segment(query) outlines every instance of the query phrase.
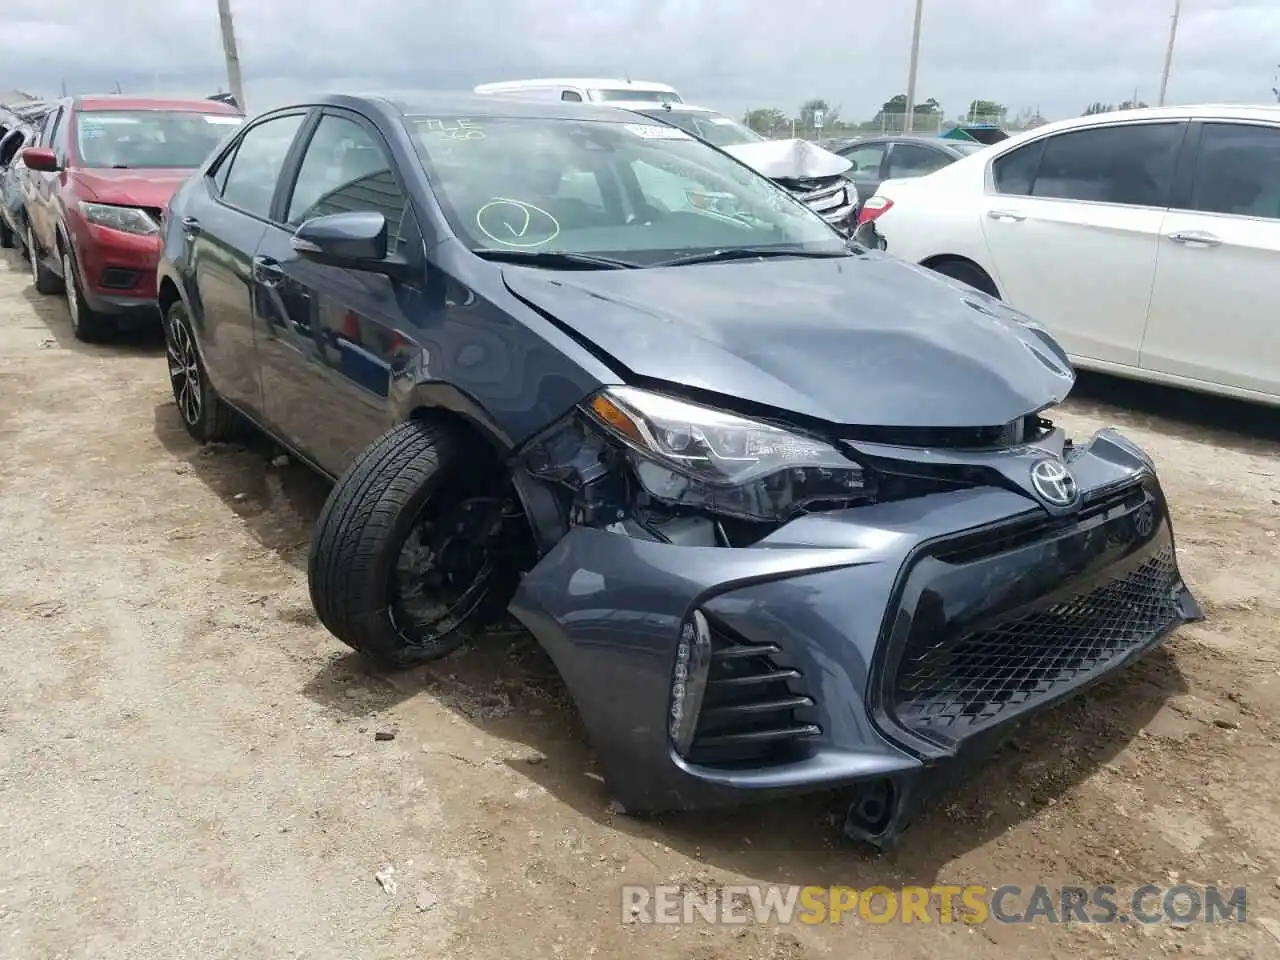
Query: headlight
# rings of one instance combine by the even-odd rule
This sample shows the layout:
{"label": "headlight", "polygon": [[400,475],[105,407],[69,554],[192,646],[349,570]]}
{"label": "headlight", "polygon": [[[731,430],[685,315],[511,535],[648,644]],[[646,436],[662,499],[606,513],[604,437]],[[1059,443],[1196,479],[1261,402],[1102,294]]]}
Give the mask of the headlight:
{"label": "headlight", "polygon": [[715,513],[755,520],[780,521],[813,501],[848,501],[869,498],[868,479],[861,467],[828,443],[777,426],[675,398],[630,387],[610,387],[594,395],[586,407],[592,418],[629,447],[637,477],[650,495],[666,503],[704,508]]}
{"label": "headlight", "polygon": [[151,235],[159,232],[159,226],[152,217],[140,208],[85,202],[81,201],[79,205],[81,213],[89,223],[123,232],[141,235]]}

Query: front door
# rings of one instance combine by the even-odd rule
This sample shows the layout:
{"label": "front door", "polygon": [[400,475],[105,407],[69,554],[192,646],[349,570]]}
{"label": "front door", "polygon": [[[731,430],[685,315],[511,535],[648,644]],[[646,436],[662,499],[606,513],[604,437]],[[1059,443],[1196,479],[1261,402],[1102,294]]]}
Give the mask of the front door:
{"label": "front door", "polygon": [[423,309],[420,285],[404,284],[377,273],[324,266],[302,258],[291,247],[292,232],[307,219],[341,212],[372,211],[383,214],[389,225],[389,252],[421,262],[422,239],[413,212],[389,159],[390,154],[377,129],[356,114],[326,109],[304,152],[293,188],[285,206],[284,224],[269,227],[254,256],[257,333],[268,416],[315,463],[334,475],[341,474],[356,456],[394,423],[390,400],[391,383],[414,348],[407,317]]}
{"label": "front door", "polygon": [[1161,230],[1185,123],[1111,124],[1058,134],[1002,155],[992,164],[996,190],[982,199],[981,224],[1002,296],[1009,303],[1045,326],[1074,358],[1137,367],[1155,270]]}
{"label": "front door", "polygon": [[248,127],[236,147],[215,167],[181,225],[195,286],[191,322],[198,327],[207,371],[217,391],[254,417],[262,417],[263,405],[251,307],[252,258],[268,226],[273,198],[290,149],[307,113],[303,111],[274,117]]}
{"label": "front door", "polygon": [[1144,369],[1279,397],[1280,393],[1280,215],[1280,124],[1207,122],[1201,126],[1191,193],[1162,219],[1160,254],[1141,362]]}

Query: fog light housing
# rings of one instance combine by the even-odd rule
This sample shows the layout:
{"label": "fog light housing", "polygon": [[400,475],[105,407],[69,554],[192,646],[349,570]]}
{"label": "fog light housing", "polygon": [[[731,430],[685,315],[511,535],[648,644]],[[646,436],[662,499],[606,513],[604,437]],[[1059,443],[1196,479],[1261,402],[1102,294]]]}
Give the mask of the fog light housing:
{"label": "fog light housing", "polygon": [[711,640],[709,627],[703,613],[695,610],[682,626],[672,673],[671,696],[669,712],[669,732],[677,753],[683,757],[687,755],[693,740],[707,683],[711,658]]}

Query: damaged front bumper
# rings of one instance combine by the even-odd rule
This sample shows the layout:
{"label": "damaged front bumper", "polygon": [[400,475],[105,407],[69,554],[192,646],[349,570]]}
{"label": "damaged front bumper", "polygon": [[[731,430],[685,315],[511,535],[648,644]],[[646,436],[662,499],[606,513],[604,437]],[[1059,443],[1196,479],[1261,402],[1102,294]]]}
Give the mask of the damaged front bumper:
{"label": "damaged front bumper", "polygon": [[[625,808],[639,812],[712,807],[840,787],[854,790],[847,829],[854,836],[885,845],[906,825],[919,801],[964,759],[983,755],[1019,721],[1060,701],[1138,657],[1201,612],[1179,574],[1166,501],[1148,460],[1119,434],[1106,429],[1068,454],[1082,496],[1074,510],[1050,512],[1024,492],[1001,486],[982,486],[798,517],[746,547],[686,546],[629,535],[624,527],[574,526],[525,577],[510,607],[551,655],[572,694],[603,766],[608,787]],[[710,635],[710,659],[693,737],[681,755],[669,729],[678,646],[693,624]],[[1019,459],[1016,450],[1003,457],[1006,471]]]}

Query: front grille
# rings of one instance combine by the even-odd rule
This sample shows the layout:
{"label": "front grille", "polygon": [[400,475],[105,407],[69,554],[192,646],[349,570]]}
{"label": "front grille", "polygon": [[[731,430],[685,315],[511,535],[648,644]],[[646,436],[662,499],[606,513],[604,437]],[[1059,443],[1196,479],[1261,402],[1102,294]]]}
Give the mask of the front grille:
{"label": "front grille", "polygon": [[894,711],[900,724],[932,738],[958,739],[989,727],[1085,681],[1120,657],[1140,647],[1179,620],[1175,591],[1177,576],[1172,549],[1168,547],[1126,575],[1095,590],[1066,599],[1046,609],[976,632],[943,641],[925,632],[909,637],[894,682]]}
{"label": "front grille", "polygon": [[808,179],[787,179],[779,180],[780,184],[798,199],[819,213],[832,212],[846,205],[854,199],[852,185],[842,176]]}
{"label": "front grille", "polygon": [[774,644],[749,643],[736,632],[710,619],[712,650],[708,682],[688,759],[693,763],[722,766],[757,765],[783,762],[795,756],[801,743],[822,733],[812,718],[813,699],[805,691],[802,674],[788,663],[782,649]]}
{"label": "front grille", "polygon": [[99,284],[104,288],[122,290],[130,289],[138,283],[141,275],[138,271],[119,267],[108,267],[103,270]]}
{"label": "front grille", "polygon": [[957,449],[1001,449],[1032,442],[1042,437],[1053,428],[1052,422],[1037,414],[1030,414],[1000,425],[963,427],[855,427],[845,433],[846,439],[887,445]]}

